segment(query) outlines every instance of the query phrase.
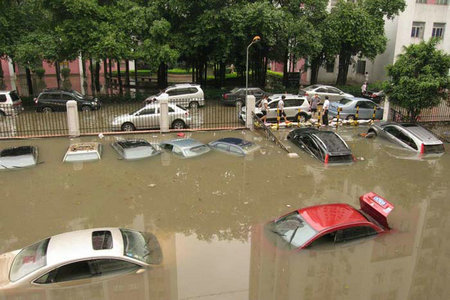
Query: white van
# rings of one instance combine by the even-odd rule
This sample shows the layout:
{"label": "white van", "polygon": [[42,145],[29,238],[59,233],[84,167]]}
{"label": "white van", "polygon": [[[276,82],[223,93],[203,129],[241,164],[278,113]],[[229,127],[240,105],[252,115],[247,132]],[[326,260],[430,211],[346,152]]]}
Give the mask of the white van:
{"label": "white van", "polygon": [[0,91],[0,117],[2,116],[6,116],[15,115],[19,113],[23,110],[22,101],[18,95],[16,91]]}

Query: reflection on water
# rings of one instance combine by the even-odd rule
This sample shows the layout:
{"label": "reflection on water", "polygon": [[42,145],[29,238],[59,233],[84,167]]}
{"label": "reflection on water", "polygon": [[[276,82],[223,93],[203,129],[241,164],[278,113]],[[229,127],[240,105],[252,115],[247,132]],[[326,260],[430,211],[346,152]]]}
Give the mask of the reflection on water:
{"label": "reflection on water", "polygon": [[[367,128],[339,129],[343,137],[360,160],[351,166],[327,167],[303,152],[299,152],[299,158],[290,160],[281,149],[248,131],[195,133],[191,136],[205,143],[228,135],[256,141],[262,148],[250,157],[243,158],[212,151],[203,156],[191,159],[183,159],[168,153],[145,160],[121,161],[109,145],[116,138],[111,136],[100,140],[96,137],[83,137],[82,141],[101,141],[106,147],[100,162],[77,164],[62,164],[62,158],[70,142],[66,139],[41,139],[17,141],[1,141],[0,148],[15,145],[33,144],[39,147],[42,164],[30,169],[0,172],[2,199],[0,214],[0,253],[20,248],[53,234],[85,228],[109,226],[130,228],[154,233],[160,242],[164,258],[163,265],[146,272],[84,285],[35,291],[25,290],[10,295],[0,292],[0,299],[37,299],[321,299],[445,299],[450,292],[448,285],[449,263],[448,255],[450,230],[448,221],[450,208],[448,184],[450,161],[448,153],[439,158],[422,160],[403,160],[386,154],[390,149],[378,139],[360,139],[356,135]],[[271,245],[264,236],[262,228],[265,223],[294,209],[317,204],[343,202],[358,206],[358,196],[373,190],[396,205],[389,219],[394,232],[356,243],[292,252],[283,251]],[[161,135],[136,135],[153,143],[172,138],[175,134]]]}

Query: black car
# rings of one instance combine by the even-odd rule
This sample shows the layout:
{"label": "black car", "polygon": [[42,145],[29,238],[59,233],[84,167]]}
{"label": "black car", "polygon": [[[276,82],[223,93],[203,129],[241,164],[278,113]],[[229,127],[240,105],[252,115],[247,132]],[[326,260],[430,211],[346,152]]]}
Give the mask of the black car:
{"label": "black car", "polygon": [[[228,105],[238,105],[242,106],[245,105],[245,88],[234,88],[234,89],[227,93],[223,94],[222,101],[223,104]],[[257,101],[261,99],[266,95],[271,95],[259,88],[248,88],[248,95],[254,95]]]}
{"label": "black car", "polygon": [[47,113],[55,111],[66,111],[66,105],[67,101],[72,100],[76,101],[79,110],[83,111],[87,111],[96,110],[100,109],[101,105],[97,98],[86,96],[74,90],[45,89],[44,91],[40,93],[38,97],[34,99],[36,106],[36,112],[45,112]]}
{"label": "black car", "polygon": [[289,134],[287,138],[303,150],[325,163],[349,163],[353,162],[354,158],[350,149],[343,139],[337,134],[331,131],[323,131],[313,128],[301,128],[292,130]]}

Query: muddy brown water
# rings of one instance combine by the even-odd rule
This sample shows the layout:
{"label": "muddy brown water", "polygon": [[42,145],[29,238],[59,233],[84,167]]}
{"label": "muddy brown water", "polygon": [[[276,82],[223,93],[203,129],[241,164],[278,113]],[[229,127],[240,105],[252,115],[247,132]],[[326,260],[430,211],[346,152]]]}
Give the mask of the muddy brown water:
{"label": "muddy brown water", "polygon": [[[242,131],[193,133],[192,137],[205,142],[227,136],[242,137],[260,144],[260,150],[245,158],[212,151],[198,158],[183,159],[167,153],[149,159],[131,162],[120,160],[109,145],[116,137],[82,137],[82,141],[100,141],[106,146],[100,162],[79,164],[63,164],[61,160],[70,142],[68,138],[1,141],[0,147],[29,144],[39,146],[41,164],[33,168],[0,172],[1,192],[0,227],[0,253],[18,249],[51,235],[74,230],[107,226],[132,228],[154,233],[161,244],[164,263],[143,273],[41,289],[26,289],[0,293],[1,299],[253,299],[446,299],[450,293],[449,277],[450,259],[449,191],[450,161],[448,152],[440,158],[420,159],[379,139],[368,140],[357,137],[366,127],[339,129],[359,160],[351,166],[327,167],[300,151],[299,158],[288,158],[286,153],[257,133]],[[294,209],[317,204],[343,202],[358,207],[358,196],[373,190],[395,204],[395,209],[389,218],[393,232],[373,238],[347,244],[290,252],[276,248],[265,237],[261,225]],[[172,138],[176,134],[138,134],[153,143]],[[279,131],[280,138],[285,139],[287,131]]]}

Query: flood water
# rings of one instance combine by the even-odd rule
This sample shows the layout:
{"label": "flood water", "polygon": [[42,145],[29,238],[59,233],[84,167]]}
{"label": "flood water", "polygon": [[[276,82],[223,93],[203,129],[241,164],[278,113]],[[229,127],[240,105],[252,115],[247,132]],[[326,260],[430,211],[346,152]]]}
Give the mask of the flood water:
{"label": "flood water", "polygon": [[[339,128],[340,133],[352,149],[358,161],[350,166],[326,166],[301,151],[298,158],[289,158],[283,150],[257,132],[243,131],[192,133],[192,137],[205,142],[227,136],[242,137],[256,142],[261,146],[260,150],[245,158],[212,151],[203,156],[191,159],[183,159],[168,153],[140,161],[121,161],[109,145],[118,137],[84,137],[77,140],[102,142],[105,146],[102,160],[94,163],[65,164],[61,162],[70,140],[65,138],[1,141],[0,147],[29,144],[39,146],[41,164],[31,169],[0,172],[1,192],[0,221],[0,254],[18,249],[55,234],[81,229],[100,227],[124,227],[154,233],[159,240],[163,254],[163,263],[140,274],[123,275],[109,279],[85,282],[81,285],[63,285],[50,288],[0,292],[1,299],[252,299],[447,299],[450,294],[450,194],[449,190],[450,166],[449,152],[438,158],[420,159],[379,139],[363,139],[357,136],[368,128]],[[265,238],[262,228],[265,223],[295,209],[313,205],[340,202],[359,207],[358,196],[371,191],[380,194],[396,206],[389,219],[393,232],[361,241],[293,252],[278,249]],[[137,135],[154,143],[175,137],[172,133]],[[280,136],[284,139],[288,131],[281,131]]]}

